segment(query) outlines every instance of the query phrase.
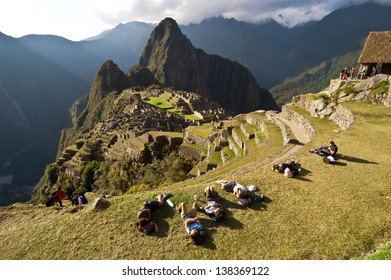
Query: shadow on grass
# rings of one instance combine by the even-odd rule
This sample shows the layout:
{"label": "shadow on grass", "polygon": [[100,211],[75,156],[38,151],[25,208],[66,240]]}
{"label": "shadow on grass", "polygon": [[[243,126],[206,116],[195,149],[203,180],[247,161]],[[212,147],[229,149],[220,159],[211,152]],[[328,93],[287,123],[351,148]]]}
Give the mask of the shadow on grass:
{"label": "shadow on grass", "polygon": [[272,201],[271,199],[265,196],[261,197],[261,196],[253,192],[250,192],[249,197],[250,195],[251,201],[247,207],[252,209],[255,210],[266,211],[267,209],[267,204],[271,203]]}
{"label": "shadow on grass", "polygon": [[[215,250],[217,248],[214,242],[214,238],[213,236],[217,231],[217,229],[209,225],[211,223],[216,223],[210,220],[205,220],[207,219],[199,218],[200,222],[203,224],[203,228],[206,234],[206,238],[203,243],[197,245],[193,245],[194,246],[199,246],[204,248],[207,249]],[[191,242],[189,237],[189,245],[192,245]]]}
{"label": "shadow on grass", "polygon": [[376,162],[368,161],[368,160],[360,158],[349,156],[341,154],[339,154],[338,157],[338,159],[344,160],[350,162],[358,163],[369,164],[379,164]]}
{"label": "shadow on grass", "polygon": [[312,172],[311,171],[302,167],[301,165],[300,167],[301,169],[299,174],[293,178],[301,181],[302,181],[312,182],[313,181],[307,178],[304,177]]}
{"label": "shadow on grass", "polygon": [[347,163],[339,161],[336,161],[332,164],[329,165],[336,166],[347,166]]}
{"label": "shadow on grass", "polygon": [[166,220],[167,218],[171,218],[173,217],[175,213],[175,209],[170,207],[165,202],[165,204],[155,211],[152,212],[151,219],[154,220],[159,228],[159,232],[152,234],[158,237],[166,237],[168,236],[169,228],[169,224]]}

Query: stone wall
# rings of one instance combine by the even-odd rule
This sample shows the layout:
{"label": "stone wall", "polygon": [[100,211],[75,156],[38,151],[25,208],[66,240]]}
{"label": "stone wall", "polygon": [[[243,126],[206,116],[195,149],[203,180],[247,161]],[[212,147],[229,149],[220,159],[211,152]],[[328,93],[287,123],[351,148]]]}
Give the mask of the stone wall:
{"label": "stone wall", "polygon": [[298,96],[294,96],[293,101],[294,105],[306,110],[314,117],[324,118],[328,118],[336,123],[342,130],[347,130],[354,121],[353,114],[351,111],[339,104],[322,99],[314,100],[310,97],[303,95]]}
{"label": "stone wall", "polygon": [[[266,138],[267,140],[268,138],[268,133],[267,128],[265,124],[265,123],[254,117],[248,114],[246,116],[246,121],[247,123],[257,125],[259,127],[260,127]],[[258,139],[259,142],[263,142],[258,138],[255,134],[255,138]],[[261,112],[265,113],[264,111]]]}
{"label": "stone wall", "polygon": [[286,125],[276,118],[277,112],[273,111],[267,111],[266,114],[267,118],[277,125],[280,129],[282,134],[283,140],[283,145],[287,145],[292,139],[291,138],[291,133],[289,129]]}
{"label": "stone wall", "polygon": [[335,107],[335,111],[330,115],[329,119],[334,121],[337,125],[341,127],[341,129],[346,130],[349,128],[354,121],[354,116],[352,112],[346,108],[341,105],[339,105]]}
{"label": "stone wall", "polygon": [[239,156],[241,155],[241,151],[240,151],[238,146],[237,145],[235,141],[230,138],[228,139],[229,147],[233,152],[234,152],[235,156]]}
{"label": "stone wall", "polygon": [[205,159],[206,158],[202,151],[197,149],[195,149],[185,145],[181,145],[179,148],[179,154],[180,156],[193,158],[199,161],[201,161]]}
{"label": "stone wall", "polygon": [[368,101],[377,104],[382,104],[388,107],[391,107],[391,87],[388,86],[388,92],[376,92],[376,87],[383,81],[388,81],[389,85],[391,82],[391,76],[384,74],[379,74],[363,80],[358,79],[348,80],[343,80],[337,79],[331,80],[328,88],[323,93],[328,95],[330,98],[323,98],[315,100],[308,95],[295,96],[292,101],[295,105],[308,111],[313,117],[326,118],[326,117],[333,121],[344,130],[348,129],[354,121],[354,116],[352,112],[340,104],[346,101]]}
{"label": "stone wall", "polygon": [[298,127],[300,129],[306,134],[310,141],[311,140],[315,137],[315,130],[313,126],[311,124],[305,117],[290,109],[286,106],[283,106],[282,109],[281,113],[282,117],[286,119],[295,123]]}
{"label": "stone wall", "polygon": [[240,127],[243,133],[247,139],[253,139],[254,137],[254,133],[250,133],[247,131],[245,126],[243,125],[245,124],[241,124]]}
{"label": "stone wall", "polygon": [[245,144],[243,140],[238,136],[235,130],[232,130],[232,136],[237,145],[242,149],[246,148],[245,147]]}
{"label": "stone wall", "polygon": [[[369,101],[373,103],[382,104],[388,107],[391,107],[391,90],[390,86],[388,92],[379,94],[373,94],[373,91],[377,84],[382,81],[387,81],[391,82],[391,76],[384,74],[380,74],[361,80],[360,79],[346,80],[348,81],[335,79],[330,81],[330,84],[326,91],[328,95],[333,96],[338,93],[338,103],[346,101]],[[339,90],[345,87],[353,87],[356,91],[355,93],[347,94]]]}
{"label": "stone wall", "polygon": [[184,138],[183,136],[184,141],[198,145],[203,147],[206,149],[208,149],[209,145],[209,140],[207,139],[192,133],[187,130],[185,130],[184,133]]}

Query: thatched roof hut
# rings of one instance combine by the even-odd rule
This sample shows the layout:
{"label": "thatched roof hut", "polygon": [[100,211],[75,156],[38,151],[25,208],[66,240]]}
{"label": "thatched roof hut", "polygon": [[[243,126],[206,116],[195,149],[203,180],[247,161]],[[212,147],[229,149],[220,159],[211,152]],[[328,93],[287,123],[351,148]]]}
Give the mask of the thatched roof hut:
{"label": "thatched roof hut", "polygon": [[362,68],[366,66],[367,72],[366,74],[370,73],[372,68],[374,67],[377,69],[377,73],[391,74],[391,31],[385,31],[381,32],[370,32],[368,36],[361,54],[359,58],[358,63],[360,63]]}

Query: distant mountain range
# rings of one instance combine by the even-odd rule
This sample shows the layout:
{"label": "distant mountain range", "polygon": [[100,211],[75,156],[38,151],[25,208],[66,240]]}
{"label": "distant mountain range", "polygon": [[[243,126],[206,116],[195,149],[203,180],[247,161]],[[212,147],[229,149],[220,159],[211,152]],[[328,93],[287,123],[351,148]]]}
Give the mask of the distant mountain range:
{"label": "distant mountain range", "polygon": [[[113,60],[124,72],[136,64],[146,43],[155,25],[138,22],[123,23],[94,37],[78,42],[74,42],[57,36],[35,35],[13,38],[0,32],[0,128],[2,135],[0,141],[0,192],[2,185],[9,185],[9,180],[1,180],[8,175],[13,174],[12,186],[34,185],[42,174],[45,165],[54,160],[58,139],[61,129],[71,125],[68,110],[76,99],[89,92],[93,78],[101,65],[107,60]],[[273,21],[259,24],[252,24],[219,17],[204,20],[199,24],[192,24],[179,27],[195,47],[203,50],[209,54],[215,54],[237,62],[248,68],[260,86],[265,89],[272,89],[273,96],[280,96],[290,90],[289,86],[279,90],[278,85],[288,78],[297,76],[310,69],[351,52],[360,51],[367,35],[371,31],[391,30],[391,7],[368,3],[363,5],[351,6],[335,11],[318,22],[313,22],[290,29],[284,27]],[[323,73],[319,78],[326,77]]]}

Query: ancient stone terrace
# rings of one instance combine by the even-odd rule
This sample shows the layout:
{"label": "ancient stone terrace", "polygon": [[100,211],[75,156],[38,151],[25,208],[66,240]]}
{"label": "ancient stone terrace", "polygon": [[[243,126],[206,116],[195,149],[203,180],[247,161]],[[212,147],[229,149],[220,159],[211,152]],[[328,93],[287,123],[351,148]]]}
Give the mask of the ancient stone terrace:
{"label": "ancient stone terrace", "polygon": [[[309,112],[311,117],[328,118],[333,121],[343,130],[347,130],[354,121],[353,114],[341,104],[345,101],[359,101],[364,100],[382,104],[386,106],[390,105],[391,95],[388,75],[378,75],[364,80],[332,80],[329,87],[325,91],[315,94],[308,94],[294,97],[291,103],[284,105],[281,112],[271,111],[260,111],[238,115],[231,119],[215,122],[208,126],[190,125],[194,123],[144,102],[140,94],[124,92],[121,98],[126,98],[127,102],[119,100],[115,104],[126,108],[127,112],[122,111],[119,118],[112,119],[100,125],[98,133],[104,153],[105,160],[111,161],[122,160],[124,156],[140,158],[147,146],[150,152],[158,154],[162,144],[178,148],[181,155],[195,159],[200,163],[189,173],[190,177],[201,175],[213,169],[218,168],[234,158],[261,152],[267,146],[270,151],[270,143],[275,143],[274,148],[276,152],[283,147],[290,145],[299,148],[313,139],[315,135],[315,131],[308,119],[298,112],[303,109]],[[65,167],[69,176],[77,176],[81,166],[91,158],[92,146],[88,139],[67,148],[56,163]],[[168,100],[176,104],[202,103],[200,99],[195,98],[192,94],[171,92]],[[167,94],[165,91],[155,91],[148,94]],[[169,135],[171,131],[177,131],[176,135]],[[130,108],[134,116],[130,118]],[[210,108],[212,113],[214,109]]]}

